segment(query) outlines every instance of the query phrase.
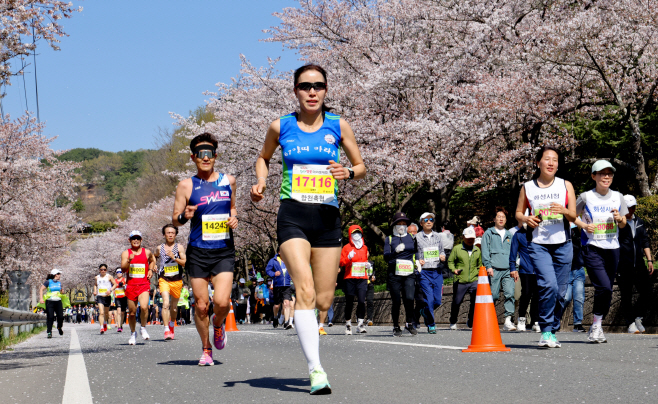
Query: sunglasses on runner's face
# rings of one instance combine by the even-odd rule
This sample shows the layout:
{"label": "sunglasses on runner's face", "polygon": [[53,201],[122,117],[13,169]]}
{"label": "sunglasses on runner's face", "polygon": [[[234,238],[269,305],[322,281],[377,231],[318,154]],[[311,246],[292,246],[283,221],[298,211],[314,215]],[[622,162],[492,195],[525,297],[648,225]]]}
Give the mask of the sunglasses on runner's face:
{"label": "sunglasses on runner's face", "polygon": [[205,150],[200,150],[196,152],[196,158],[203,160],[204,158],[213,159],[215,156],[215,152],[211,150],[203,149]]}
{"label": "sunglasses on runner's face", "polygon": [[141,240],[142,238],[138,236],[136,236],[129,239],[132,241],[133,240]]}
{"label": "sunglasses on runner's face", "polygon": [[327,84],[324,82],[313,82],[315,83],[307,82],[297,83],[296,88],[303,91],[309,91],[312,89],[316,91],[325,90],[327,89]]}
{"label": "sunglasses on runner's face", "polygon": [[425,222],[434,222],[434,219],[432,218],[427,218],[422,220]]}

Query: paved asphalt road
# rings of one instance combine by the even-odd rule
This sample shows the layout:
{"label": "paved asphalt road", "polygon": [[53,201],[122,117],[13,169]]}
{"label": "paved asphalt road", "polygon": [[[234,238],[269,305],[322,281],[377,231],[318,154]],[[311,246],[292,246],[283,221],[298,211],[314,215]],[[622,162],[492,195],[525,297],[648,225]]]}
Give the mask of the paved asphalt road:
{"label": "paved asphalt road", "polygon": [[[437,335],[428,335],[424,328],[418,336],[391,337],[391,327],[369,327],[369,334],[345,336],[343,326],[327,328],[329,335],[321,338],[321,358],[333,389],[333,395],[309,397],[309,382],[304,359],[294,330],[286,331],[263,325],[241,325],[242,332],[229,333],[227,349],[214,352],[215,367],[197,367],[201,344],[194,326],[177,327],[175,341],[163,341],[162,326],[148,326],[151,341],[142,341],[139,336],[137,346],[127,346],[128,333],[117,334],[114,329],[101,336],[96,325],[66,325],[64,337],[56,336],[50,340],[42,333],[0,355],[0,402],[4,404],[17,403],[61,403],[66,382],[75,392],[83,391],[88,383],[94,402],[101,403],[268,403],[347,402],[370,403],[501,403],[609,403],[616,402],[658,403],[658,335],[608,334],[609,344],[589,345],[584,334],[558,333],[562,349],[536,350],[539,333],[503,333],[503,342],[513,350],[507,353],[463,353],[453,347],[466,347],[470,342],[470,331],[439,329]],[[67,379],[67,369],[73,328],[82,349],[88,380],[78,376]]]}

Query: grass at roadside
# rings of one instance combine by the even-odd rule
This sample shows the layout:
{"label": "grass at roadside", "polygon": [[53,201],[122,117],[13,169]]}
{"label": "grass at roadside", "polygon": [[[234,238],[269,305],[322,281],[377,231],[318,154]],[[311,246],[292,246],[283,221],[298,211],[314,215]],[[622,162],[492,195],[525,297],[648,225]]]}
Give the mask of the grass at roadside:
{"label": "grass at roadside", "polygon": [[4,338],[0,339],[0,351],[9,350],[13,350],[11,346],[19,343],[24,341],[33,336],[40,333],[46,329],[45,325],[44,327],[35,327],[32,331],[28,332],[21,332],[16,335],[13,334],[13,330],[10,334],[9,338]]}

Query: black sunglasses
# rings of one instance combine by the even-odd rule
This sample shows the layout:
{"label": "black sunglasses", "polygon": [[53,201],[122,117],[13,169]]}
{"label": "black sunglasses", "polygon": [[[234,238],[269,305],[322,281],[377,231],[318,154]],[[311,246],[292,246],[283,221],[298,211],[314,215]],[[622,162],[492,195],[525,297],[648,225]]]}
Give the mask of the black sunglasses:
{"label": "black sunglasses", "polygon": [[307,82],[301,82],[303,83],[298,83],[295,87],[300,90],[305,91],[309,91],[312,89],[316,91],[325,90],[327,89],[327,84],[324,82],[313,82],[315,83]]}
{"label": "black sunglasses", "polygon": [[142,240],[142,238],[138,236],[130,238],[131,242],[133,240]]}
{"label": "black sunglasses", "polygon": [[210,159],[211,159],[215,158],[216,154],[214,151],[205,149],[204,150],[200,150],[195,153],[197,159],[203,160],[206,156],[207,157]]}

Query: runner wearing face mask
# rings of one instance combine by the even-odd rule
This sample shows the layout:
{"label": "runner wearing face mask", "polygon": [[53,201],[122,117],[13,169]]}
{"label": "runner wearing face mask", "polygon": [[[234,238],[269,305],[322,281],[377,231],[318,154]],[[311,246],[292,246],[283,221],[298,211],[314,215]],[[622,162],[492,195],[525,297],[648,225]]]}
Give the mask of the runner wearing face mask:
{"label": "runner wearing face mask", "polygon": [[365,302],[368,285],[368,279],[367,270],[369,253],[367,248],[364,243],[361,226],[353,225],[348,228],[349,238],[349,243],[344,246],[341,253],[340,266],[345,267],[345,312],[346,326],[345,335],[352,335],[351,320],[354,296],[358,300],[356,314],[358,320],[356,333],[367,333],[366,328],[363,324],[366,312]]}
{"label": "runner wearing face mask", "polygon": [[407,227],[411,222],[403,212],[397,212],[390,223],[393,230],[393,235],[386,238],[384,248],[384,258],[388,264],[388,287],[390,291],[392,300],[392,318],[394,326],[393,335],[399,337],[402,333],[399,322],[401,299],[404,301],[406,322],[405,328],[411,335],[417,335],[417,331],[413,326],[413,308],[416,276],[414,272],[414,266],[416,246],[416,239],[407,233]]}

